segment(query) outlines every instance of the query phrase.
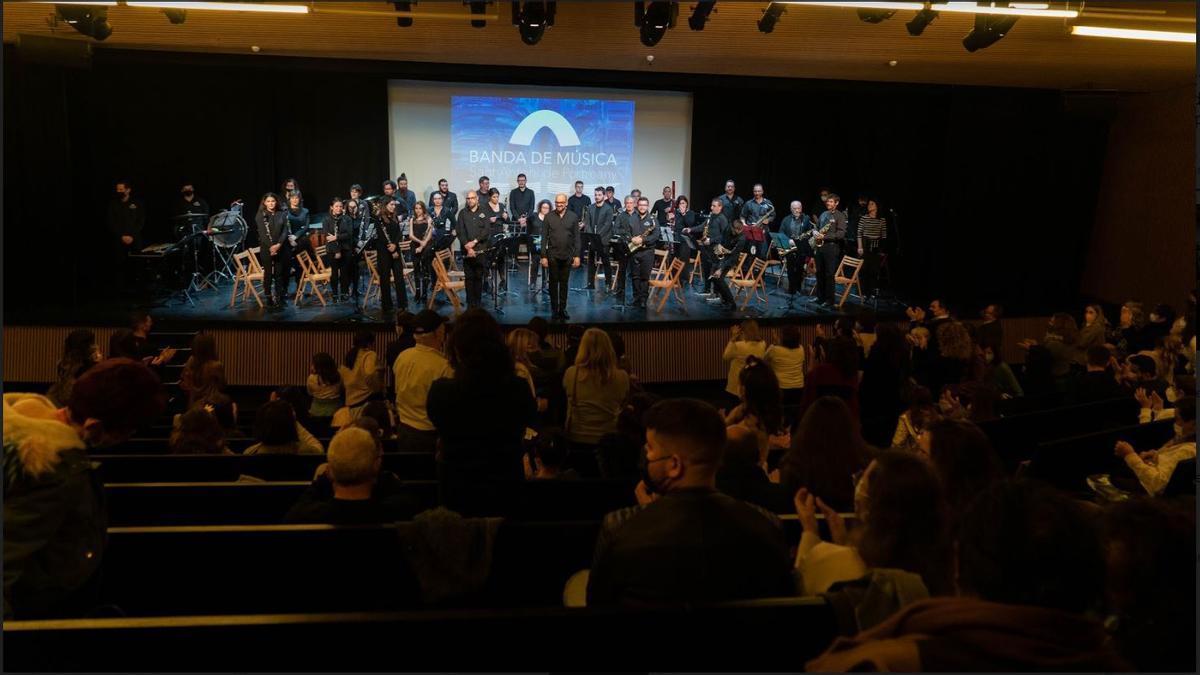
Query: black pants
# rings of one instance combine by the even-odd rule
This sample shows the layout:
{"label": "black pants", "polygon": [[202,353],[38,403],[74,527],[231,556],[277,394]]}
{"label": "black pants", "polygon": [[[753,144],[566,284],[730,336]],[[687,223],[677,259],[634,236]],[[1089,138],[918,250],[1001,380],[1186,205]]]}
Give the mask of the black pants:
{"label": "black pants", "polygon": [[618,244],[618,248],[614,248],[613,255],[618,265],[618,272],[615,286],[610,290],[619,303],[623,303],[625,299],[630,260],[630,256],[626,253],[622,255],[619,249],[624,248],[624,244]]}
{"label": "black pants", "polygon": [[719,263],[719,260],[713,251],[713,247],[701,248],[701,264],[704,281],[704,290],[706,293],[712,291],[712,282],[711,278],[715,270]]}
{"label": "black pants", "polygon": [[840,247],[834,242],[827,242],[818,248],[815,255],[817,264],[817,295],[819,299],[834,305],[836,292],[835,273],[841,257]]}
{"label": "black pants", "polygon": [[864,297],[871,295],[877,289],[878,285],[880,262],[880,255],[878,245],[878,241],[864,240],[863,268],[860,273],[860,280],[862,288],[862,293]]}
{"label": "black pants", "polygon": [[401,422],[396,425],[397,446],[404,452],[435,452],[437,448],[437,430],[428,431],[415,429]]}
{"label": "black pants", "polygon": [[353,250],[340,252],[341,258],[334,258],[331,266],[332,270],[331,279],[333,289],[335,293],[347,294],[353,288],[353,295],[357,298],[359,291],[359,279],[358,258]]}
{"label": "black pants", "polygon": [[645,248],[630,256],[630,264],[633,286],[633,297],[635,304],[644,305],[647,299],[649,291],[649,282],[655,259],[655,253],[653,248]]}
{"label": "black pants", "polygon": [[482,303],[482,293],[484,278],[486,271],[485,262],[481,254],[477,253],[476,257],[464,256],[463,260],[464,266],[464,278],[467,304],[469,308],[481,307]]}
{"label": "black pants", "polygon": [[292,256],[290,245],[284,242],[275,255],[270,255],[270,245],[263,245],[260,251],[260,260],[264,273],[264,289],[269,297],[286,304],[287,300],[289,282],[288,282]]}
{"label": "black pants", "polygon": [[552,313],[557,314],[566,309],[568,299],[569,283],[572,261],[571,259],[559,259],[549,258],[548,263],[547,275],[549,282],[550,299]]}
{"label": "black pants", "polygon": [[526,245],[529,258],[529,268],[528,281],[529,291],[533,292],[539,277],[541,267],[540,264],[540,253],[531,235],[524,235],[518,239],[518,244],[522,242]]}
{"label": "black pants", "polygon": [[414,275],[416,276],[417,298],[419,302],[425,301],[434,286],[434,275],[432,265],[432,260],[434,256],[433,241],[423,247],[420,253],[413,252]]}
{"label": "black pants", "polygon": [[809,257],[805,251],[796,250],[785,257],[785,264],[787,272],[789,284],[789,293],[793,295],[799,293],[802,288],[805,275],[806,264]]}
{"label": "black pants", "polygon": [[599,234],[581,234],[580,258],[587,260],[588,268],[587,287],[591,289],[595,285],[597,257],[602,262],[606,280],[611,267],[607,242],[603,240]]}
{"label": "black pants", "polygon": [[681,239],[677,245],[676,252],[676,256],[684,261],[684,266],[680,278],[681,284],[686,284],[686,280],[690,275],[693,265],[693,261],[695,254],[695,250],[685,241]]}
{"label": "black pants", "polygon": [[377,251],[377,271],[379,276],[381,305],[384,310],[391,310],[393,306],[389,283],[394,285],[397,299],[402,308],[408,305],[406,287],[404,277],[404,265],[402,256],[393,258],[391,253],[386,248],[382,248]]}

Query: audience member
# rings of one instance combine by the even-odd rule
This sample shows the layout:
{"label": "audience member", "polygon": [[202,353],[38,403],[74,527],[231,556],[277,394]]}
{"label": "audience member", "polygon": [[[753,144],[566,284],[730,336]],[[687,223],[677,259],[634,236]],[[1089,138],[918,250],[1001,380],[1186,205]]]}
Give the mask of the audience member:
{"label": "audience member", "polygon": [[1139,389],[1144,389],[1148,394],[1152,393],[1162,398],[1166,398],[1167,383],[1157,376],[1157,366],[1152,358],[1144,354],[1135,354],[1126,358],[1122,376],[1125,386],[1131,391],[1135,392]]}
{"label": "audience member", "polygon": [[1128,392],[1118,383],[1113,368],[1116,362],[1109,348],[1102,344],[1089,346],[1086,353],[1086,370],[1074,382],[1074,397],[1076,401],[1082,403],[1106,400],[1127,396]]}
{"label": "audience member", "polygon": [[372,332],[364,330],[356,333],[353,339],[353,347],[346,353],[339,371],[343,384],[346,406],[349,410],[349,419],[356,418],[361,412],[361,408],[370,400],[376,400],[383,394],[385,385],[383,372],[376,353],[373,348],[375,338]]}
{"label": "audience member", "polygon": [[270,401],[282,400],[287,402],[291,405],[297,424],[297,432],[302,443],[306,442],[306,437],[313,437],[313,429],[323,434],[327,433],[308,413],[311,404],[310,399],[305,389],[291,385],[280,387],[271,392]]}
{"label": "audience member", "polygon": [[374,419],[377,423],[379,431],[379,436],[381,440],[390,440],[396,438],[395,425],[390,408],[386,401],[370,401],[363,407],[360,418],[369,418]]}
{"label": "audience member", "polygon": [[772,369],[763,361],[750,355],[739,375],[739,403],[725,416],[726,425],[740,425],[755,433],[761,450],[765,454],[769,449],[770,438],[783,431],[783,412],[781,395],[778,381]]}
{"label": "audience member", "polygon": [[562,375],[568,365],[563,350],[555,348],[547,340],[549,325],[545,318],[535,316],[529,320],[528,328],[534,332],[538,340],[538,350],[530,355],[530,361],[535,367],[533,373],[535,386],[541,397],[547,401],[546,409],[543,413],[543,423],[552,426],[559,426],[565,418],[566,398],[561,381]]}
{"label": "audience member", "polygon": [[155,348],[150,339],[150,332],[153,326],[153,318],[147,311],[139,310],[131,314],[129,330],[118,330],[110,340],[109,358],[130,358],[144,363],[153,369],[157,369],[171,361],[176,353],[175,349],[169,347],[160,351]]}
{"label": "audience member", "polygon": [[510,497],[517,481],[522,481],[522,444],[526,428],[536,424],[536,404],[525,381],[516,375],[512,358],[504,342],[500,327],[492,316],[482,309],[471,309],[461,315],[449,337],[448,355],[454,376],[436,380],[431,385],[427,400],[427,411],[440,440],[438,469],[443,505],[463,515],[491,515],[487,510]]}
{"label": "audience member", "polygon": [[1084,313],[1084,323],[1078,334],[1077,343],[1078,351],[1086,356],[1087,350],[1094,346],[1104,346],[1110,326],[1101,306],[1097,304],[1091,304],[1086,306]]}
{"label": "audience member", "polygon": [[767,346],[761,335],[758,323],[752,319],[748,319],[739,324],[735,324],[731,329],[731,337],[723,352],[723,360],[729,363],[726,391],[734,399],[738,399],[739,373],[745,365],[747,356],[753,356],[761,360],[765,357]]}
{"label": "audience member", "polygon": [[212,413],[205,409],[203,400],[194,407],[179,416],[179,424],[173,429],[169,441],[169,447],[172,454],[233,454],[226,446],[222,427]]}
{"label": "audience member", "polygon": [[774,514],[786,513],[790,510],[791,497],[783,486],[770,480],[767,471],[767,452],[761,444],[758,435],[751,429],[739,424],[726,427],[727,439],[722,463],[716,475],[716,486],[719,491],[730,496],[759,506]]}
{"label": "audience member", "polygon": [[551,431],[540,434],[532,445],[530,452],[526,454],[524,459],[525,477],[532,480],[577,480],[581,477],[573,468],[566,468],[566,463],[571,450],[569,441],[562,433]]}
{"label": "audience member", "polygon": [[1003,347],[1003,325],[1001,319],[1003,315],[1003,307],[997,304],[988,304],[981,313],[982,322],[976,328],[976,342],[982,348],[991,347],[995,353],[1000,353]]}
{"label": "audience member", "polygon": [[863,437],[870,443],[878,447],[887,447],[894,435],[898,419],[906,407],[901,394],[911,373],[909,358],[909,347],[898,327],[893,324],[882,324],[877,327],[875,344],[865,360],[859,394],[861,409]]}
{"label": "audience member", "polygon": [[1116,456],[1124,461],[1134,474],[1145,491],[1152,496],[1158,496],[1162,494],[1179,463],[1196,457],[1196,398],[1186,397],[1179,400],[1176,410],[1173,437],[1157,450],[1151,450],[1139,453],[1126,441],[1118,441],[1114,449]]}
{"label": "audience member", "polygon": [[608,514],[602,524],[587,588],[588,605],[693,603],[790,595],[793,591],[787,547],[778,520],[764,510],[715,491],[715,477],[725,446],[725,426],[716,408],[691,398],[659,402],[646,415],[646,449],[644,477],[637,490],[639,505]]}
{"label": "audience member", "polygon": [[330,444],[327,463],[318,468],[317,476],[285,517],[286,523],[326,523],[338,525],[372,524],[411,520],[421,509],[419,501],[405,490],[401,482],[393,473],[381,471],[382,458],[377,439],[364,428],[348,427],[335,435]]}
{"label": "audience member", "polygon": [[397,358],[405,351],[416,345],[415,336],[416,316],[405,308],[397,312],[395,319],[395,331],[398,338],[389,343],[385,351],[384,362],[381,367],[388,369],[393,368]]}
{"label": "audience member", "polygon": [[990,346],[985,346],[982,350],[983,360],[985,364],[984,382],[992,387],[1001,398],[1009,399],[1024,396],[1024,390],[1010,367],[1000,356],[997,350]]}
{"label": "audience member", "polygon": [[[223,436],[226,440],[245,437],[237,423],[238,412],[237,405],[228,395],[218,392],[214,392],[197,402],[193,408],[203,408],[213,416],[221,427]],[[176,416],[176,423],[180,420],[181,416]]]}
{"label": "audience member", "polygon": [[946,387],[956,385],[971,379],[975,356],[975,349],[967,329],[962,323],[955,321],[945,321],[938,326],[936,343],[938,351],[928,360],[926,371],[917,373],[919,380],[928,387],[935,397],[940,397],[942,390]]}
{"label": "audience member", "polygon": [[1149,314],[1148,319],[1143,330],[1143,336],[1146,342],[1153,344],[1156,340],[1168,336],[1175,321],[1176,311],[1168,304],[1158,304]]}
{"label": "audience member", "polygon": [[1028,348],[1024,365],[1023,390],[1026,396],[1036,397],[1060,393],[1059,382],[1053,375],[1054,363],[1054,358],[1051,352],[1043,345],[1038,344]]}
{"label": "audience member", "polygon": [[616,431],[601,437],[597,447],[597,460],[601,476],[607,479],[639,477],[645,439],[644,415],[660,399],[655,394],[641,393],[634,393],[618,415]]}
{"label": "audience member", "polygon": [[244,451],[243,455],[268,454],[324,454],[324,449],[318,441],[310,435],[302,442],[298,430],[303,428],[297,420],[293,407],[288,401],[277,399],[268,402],[258,410],[254,424],[253,433],[256,442]]}
{"label": "audience member", "polygon": [[[821,594],[837,582],[859,579],[869,569],[888,568],[899,569],[919,575],[928,595],[952,594],[951,545],[943,495],[938,479],[926,461],[909,453],[886,450],[874,460],[856,484],[854,512],[861,526],[849,532],[841,515],[803,487],[795,493],[794,506],[803,530],[795,558],[805,595]],[[819,510],[824,515],[833,541],[829,543],[820,540],[816,515]]]}
{"label": "audience member", "polygon": [[816,400],[805,413],[792,437],[791,447],[782,458],[779,468],[779,479],[791,495],[802,486],[840,512],[850,511],[853,507],[853,498],[856,474],[866,468],[869,461],[869,453],[849,408],[842,399],[834,396],[826,396]]}
{"label": "audience member", "polygon": [[432,310],[423,310],[414,317],[413,336],[417,346],[400,353],[393,365],[396,397],[395,403],[398,420],[396,432],[399,447],[406,451],[432,452],[436,450],[437,432],[427,412],[426,404],[431,386],[436,380],[454,375],[450,363],[442,351],[446,335],[445,320]]}
{"label": "audience member", "polygon": [[306,381],[307,392],[311,398],[311,404],[309,408],[309,416],[319,418],[331,418],[344,402],[342,379],[335,360],[328,353],[320,352],[313,356],[310,366],[310,371]]}
{"label": "audience member", "polygon": [[[537,400],[538,394],[533,372],[537,368],[533,364],[531,357],[531,352],[536,352],[538,340],[536,334],[525,328],[517,328],[510,331],[506,338],[506,343],[513,359],[516,373],[528,383],[531,395]],[[540,400],[538,409],[542,408]]]}
{"label": "audience member", "polygon": [[218,357],[215,337],[208,333],[199,333],[193,339],[191,355],[187,360],[180,375],[179,387],[188,397],[188,407],[212,392],[219,392],[225,389],[224,367]]}
{"label": "audience member", "polygon": [[963,518],[957,558],[958,598],[932,598],[909,605],[881,624],[852,638],[838,638],[826,653],[805,665],[808,671],[845,672],[869,670],[898,672],[943,671],[975,672],[988,671],[1122,671],[1130,668],[1113,650],[1103,626],[1090,615],[1101,599],[1105,576],[1101,544],[1093,523],[1077,504],[1045,487],[1020,482],[998,484],[985,491]]}
{"label": "audience member", "polygon": [[928,388],[914,384],[907,387],[908,408],[899,416],[890,445],[893,449],[919,453],[928,457],[928,447],[922,447],[919,439],[931,424],[941,418],[940,410],[934,402]]}
{"label": "audience member", "polygon": [[956,523],[967,509],[972,499],[993,484],[1004,479],[1003,466],[986,435],[973,423],[961,420],[941,419],[929,425],[920,440],[929,455],[930,461],[941,482],[951,517]]}
{"label": "audience member", "polygon": [[1117,648],[1138,672],[1196,672],[1196,605],[1180,599],[1194,598],[1196,590],[1196,515],[1194,498],[1182,499],[1175,503],[1141,498],[1116,503],[1107,508],[1104,517],[1107,560],[1107,602],[1110,615],[1115,618],[1113,633]]}
{"label": "audience member", "polygon": [[[1040,343],[1050,354],[1052,358],[1051,374],[1055,379],[1060,390],[1065,389],[1066,379],[1070,372],[1073,364],[1083,362],[1085,356],[1078,349],[1079,336],[1075,320],[1068,313],[1056,312],[1050,319],[1046,334]],[[1026,349],[1040,342],[1030,339],[1019,342],[1019,346]]]}
{"label": "audience member", "polygon": [[630,393],[630,379],[626,372],[616,367],[616,356],[609,337],[603,330],[591,328],[584,333],[574,364],[566,369],[562,382],[567,395],[566,435],[572,445],[571,463],[585,475],[599,473],[594,451],[601,437],[616,430],[618,416]]}
{"label": "audience member", "polygon": [[1137,353],[1145,349],[1152,348],[1153,342],[1147,340],[1144,332],[1145,322],[1145,317],[1142,303],[1130,301],[1121,306],[1118,325],[1109,339],[1117,348],[1119,354],[1123,356]]}
{"label": "audience member", "polygon": [[780,343],[767,348],[764,359],[774,372],[779,382],[784,410],[785,424],[788,428],[792,427],[802,401],[805,384],[805,377],[808,367],[808,354],[801,342],[801,333],[798,325],[788,324],[780,328]]}
{"label": "audience member", "polygon": [[89,329],[76,329],[69,333],[64,342],[63,355],[56,367],[57,379],[47,392],[46,396],[57,406],[62,407],[68,402],[75,383],[87,370],[103,359],[96,341],[95,334]]}
{"label": "audience member", "polygon": [[807,410],[817,399],[827,396],[837,396],[847,403],[854,419],[858,420],[860,416],[859,405],[859,377],[860,349],[851,337],[840,336],[829,340],[826,346],[826,361],[812,369],[808,374],[800,414],[805,415]]}
{"label": "audience member", "polygon": [[577,354],[583,335],[586,330],[584,326],[577,324],[570,324],[567,329],[567,341],[564,353],[564,368],[575,362]]}
{"label": "audience member", "polygon": [[75,383],[66,406],[57,409],[49,399],[35,394],[6,393],[3,397],[4,515],[4,616],[7,620],[82,616],[97,603],[98,580],[95,574],[104,559],[107,517],[96,471],[87,449],[110,447],[128,438],[137,426],[160,415],[166,404],[159,378],[145,365],[128,359],[109,359],[90,368]]}
{"label": "audience member", "polygon": [[910,319],[910,327],[915,330],[919,326],[928,330],[928,348],[931,355],[939,354],[938,336],[937,332],[941,325],[953,320],[949,309],[941,299],[934,299],[930,302],[927,315],[925,310],[919,307],[911,307],[907,309],[906,313]]}

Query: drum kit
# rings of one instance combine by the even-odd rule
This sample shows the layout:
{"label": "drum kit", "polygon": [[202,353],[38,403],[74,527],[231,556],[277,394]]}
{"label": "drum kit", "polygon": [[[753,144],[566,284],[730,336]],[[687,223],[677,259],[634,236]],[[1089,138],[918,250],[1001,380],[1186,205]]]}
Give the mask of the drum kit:
{"label": "drum kit", "polygon": [[[243,203],[239,200],[231,205],[230,209],[224,210],[210,217],[205,214],[185,213],[173,217],[173,229],[177,242],[170,248],[191,249],[193,265],[189,284],[183,292],[186,299],[194,304],[191,294],[211,287],[215,289],[222,279],[231,280],[235,277],[233,257],[244,242],[248,228],[242,214]],[[207,276],[200,271],[201,243],[207,239],[211,244],[212,263]]]}

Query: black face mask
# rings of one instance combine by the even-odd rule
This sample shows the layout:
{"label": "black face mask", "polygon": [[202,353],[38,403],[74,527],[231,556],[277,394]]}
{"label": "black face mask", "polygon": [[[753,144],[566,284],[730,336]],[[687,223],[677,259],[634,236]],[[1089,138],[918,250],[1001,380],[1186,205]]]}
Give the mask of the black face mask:
{"label": "black face mask", "polygon": [[194,193],[193,191],[189,190],[187,190],[182,193],[184,197],[192,197]]}
{"label": "black face mask", "polygon": [[661,491],[651,476],[648,469],[649,464],[643,461],[641,467],[641,477],[642,481],[646,487],[646,492],[649,494],[654,494]]}

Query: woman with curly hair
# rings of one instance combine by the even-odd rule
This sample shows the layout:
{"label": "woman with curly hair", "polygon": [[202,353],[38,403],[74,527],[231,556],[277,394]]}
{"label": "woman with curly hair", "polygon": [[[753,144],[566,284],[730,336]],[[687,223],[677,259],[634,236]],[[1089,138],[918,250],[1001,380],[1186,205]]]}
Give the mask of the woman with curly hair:
{"label": "woman with curly hair", "polygon": [[957,321],[947,321],[937,328],[936,341],[938,353],[932,357],[928,363],[925,377],[927,386],[936,400],[945,387],[960,384],[970,379],[976,355],[974,345],[969,333],[964,325]]}

